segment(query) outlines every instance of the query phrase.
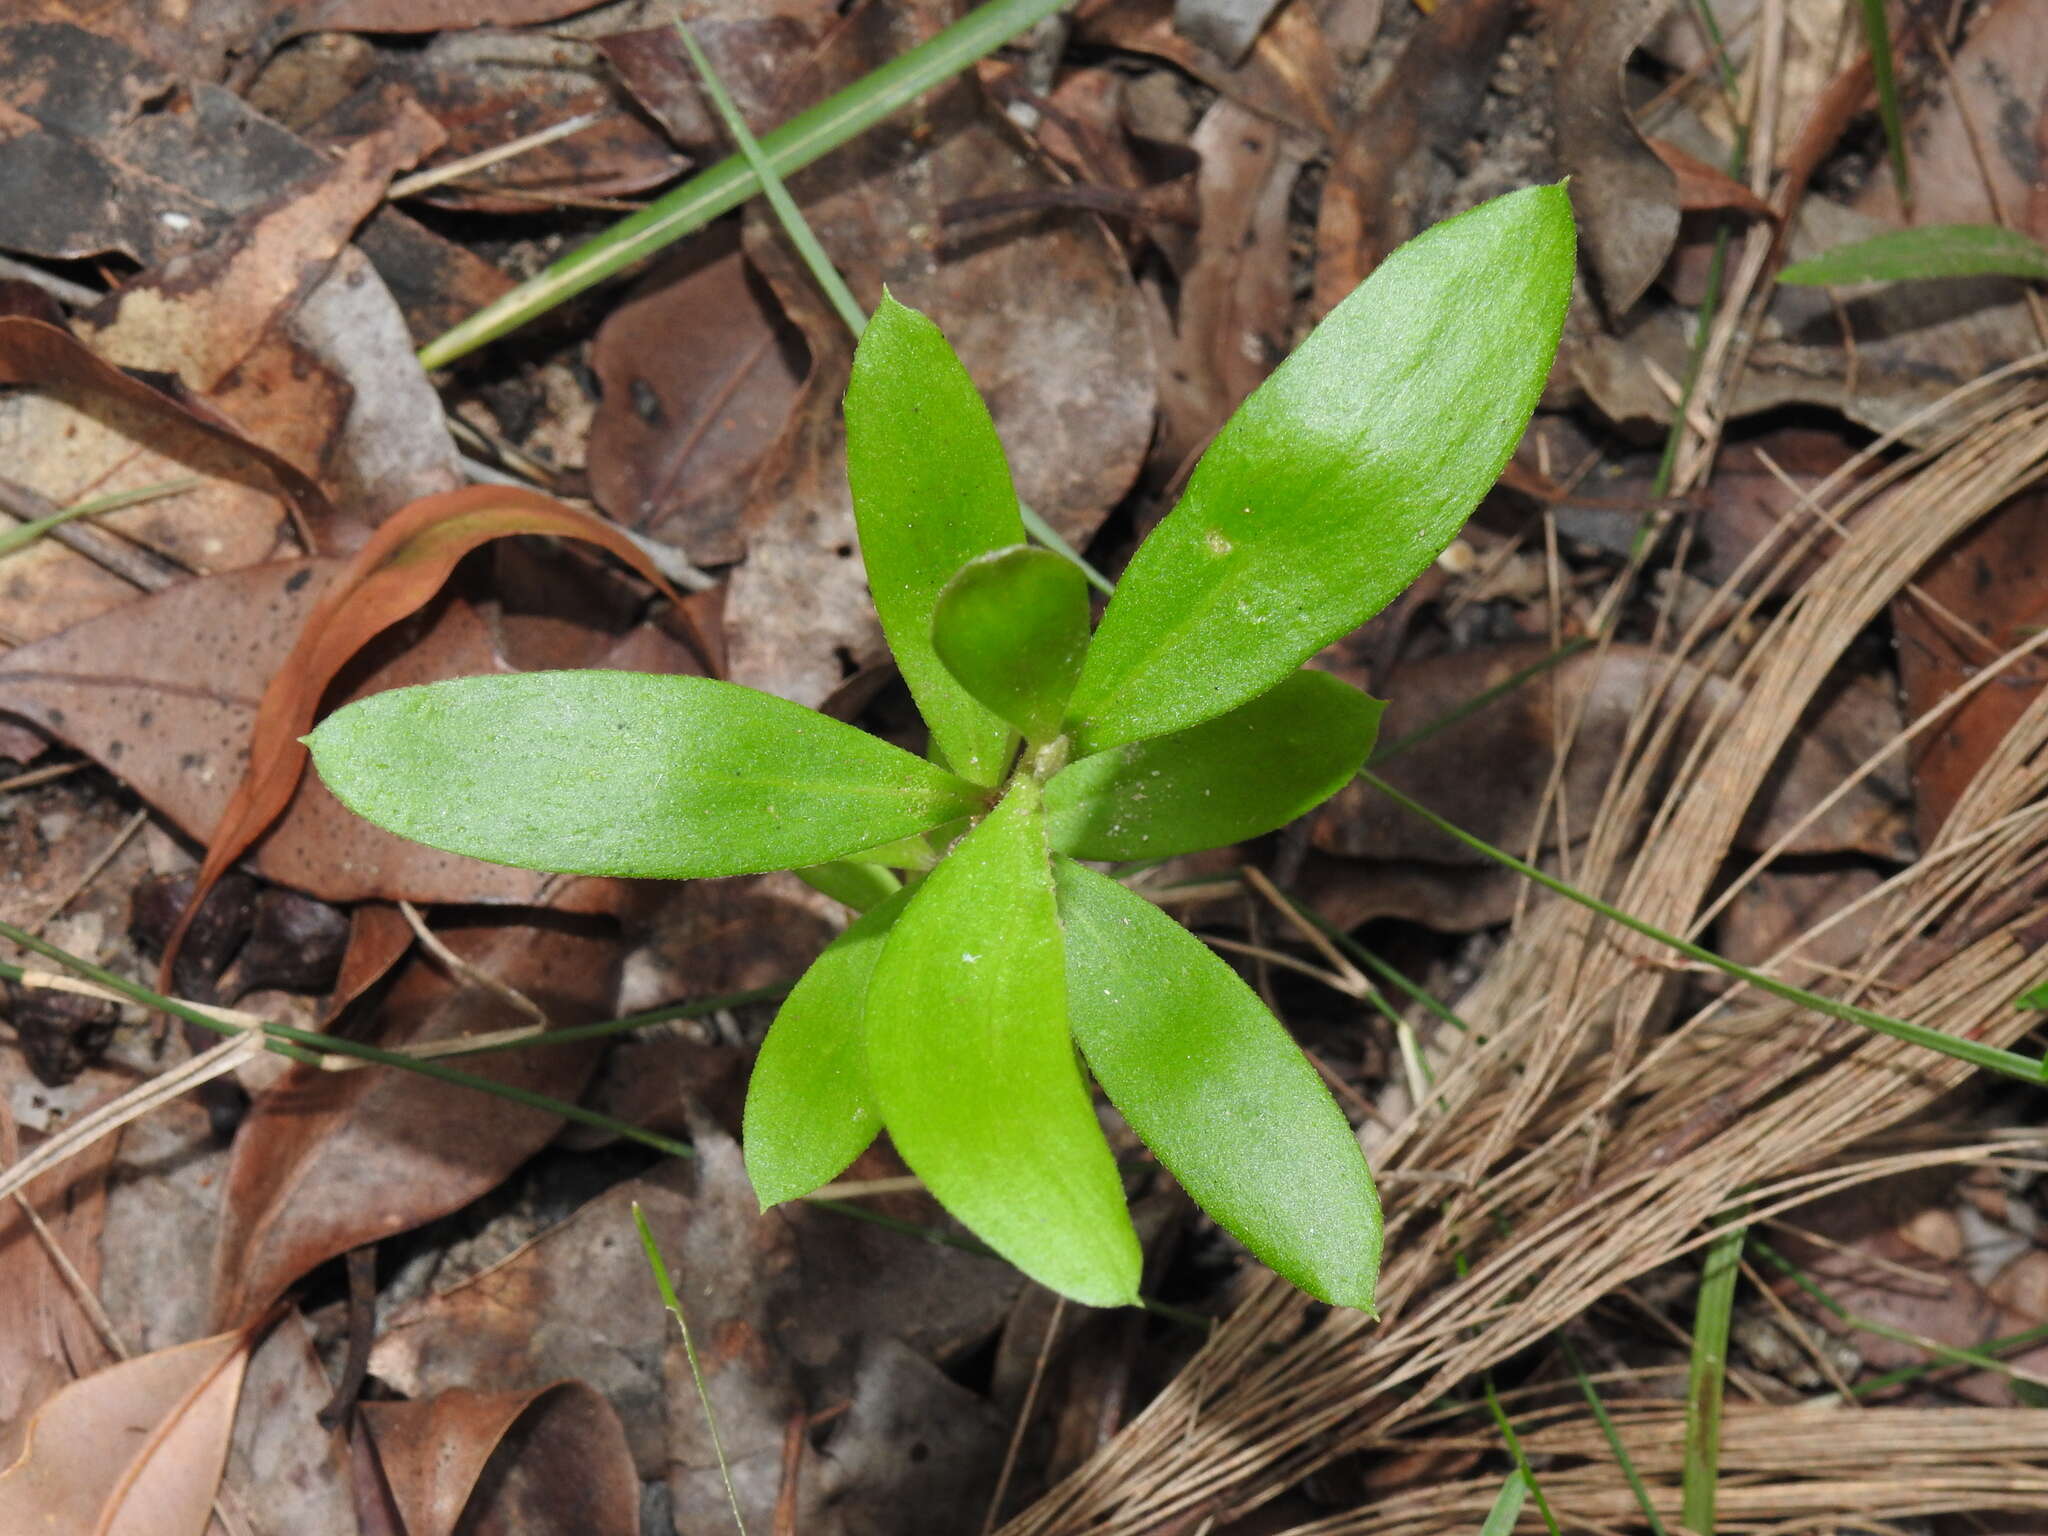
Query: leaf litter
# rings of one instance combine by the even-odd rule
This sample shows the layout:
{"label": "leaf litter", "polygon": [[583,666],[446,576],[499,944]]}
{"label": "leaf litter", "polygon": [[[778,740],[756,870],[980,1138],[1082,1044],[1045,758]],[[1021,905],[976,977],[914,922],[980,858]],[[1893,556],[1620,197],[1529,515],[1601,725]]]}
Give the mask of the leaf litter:
{"label": "leaf litter", "polygon": [[[1270,1529],[1451,1533],[1485,1520],[1509,1463],[1475,1401],[1492,1371],[1551,1504],[1581,1526],[1625,1527],[1641,1513],[1549,1342],[1563,1328],[1625,1362],[1609,1406],[1653,1498],[1676,1509],[1685,1426],[1664,1400],[1685,1359],[1628,1296],[1684,1323],[1701,1240],[1743,1198],[1777,1250],[1874,1336],[1775,1272],[1738,1301],[1737,1340],[1780,1331],[1721,1424],[1726,1521],[2030,1515],[2048,1506],[2028,1371],[1940,1363],[1824,1429],[1800,1400],[1833,1392],[1786,1318],[1842,1335],[1830,1367],[1853,1383],[2043,1322],[2034,1099],[1690,970],[1414,828],[1360,788],[1302,827],[1137,878],[1242,960],[1339,1086],[1389,1191],[1384,1323],[1315,1313],[1126,1159],[1159,1313],[1061,1319],[994,1260],[813,1205],[757,1216],[731,1135],[763,1004],[460,1064],[613,1117],[608,1131],[401,1072],[241,1061],[234,1094],[161,1104],[57,1163],[1,1215],[0,1429],[17,1519],[164,1531],[691,1530],[725,1517],[715,1456],[624,1214],[641,1201],[680,1275],[749,1524],[800,1531]],[[1696,23],[1606,5],[1544,19],[1481,6],[1280,5],[1239,58],[1219,58],[1159,0],[1098,0],[790,182],[862,301],[889,288],[938,316],[990,398],[1025,498],[1112,573],[1203,440],[1328,305],[1409,232],[1507,186],[1573,171],[1595,284],[1516,469],[1417,597],[1321,662],[1389,698],[1387,779],[1560,877],[1778,977],[1991,1042],[2021,1041],[2038,1019],[2010,1002],[2039,979],[2042,701],[2033,495],[2048,443],[2027,291],[2008,282],[1772,292],[1768,264],[1889,228],[1977,221],[2044,236],[2030,179],[2040,57],[2019,0],[1980,8],[1952,35],[1896,28],[1917,196],[1900,206],[1840,7],[1715,5],[1741,89],[1730,99]],[[253,879],[185,942],[185,994],[401,1049],[531,1023],[523,998],[556,1027],[772,986],[797,974],[841,918],[827,899],[770,877],[692,889],[542,878],[397,844],[302,780],[297,740],[322,709],[406,680],[578,664],[733,676],[903,732],[851,543],[837,411],[849,341],[756,211],[435,380],[408,353],[429,337],[724,143],[658,17],[634,8],[209,4],[153,29],[114,9],[42,1],[1,30],[0,160],[30,192],[0,211],[12,290],[0,328],[8,512],[198,475],[202,484],[13,554],[0,585],[0,780],[45,765],[67,777],[1,791],[9,918],[135,977],[168,935],[142,893]],[[9,1164],[187,1057],[138,1010],[36,986],[9,990],[0,1148]],[[951,10],[789,4],[687,10],[757,131],[855,79],[952,18]],[[1391,990],[1392,1028],[1309,937],[1236,877],[1249,863],[1452,1010],[1463,1027]],[[939,1221],[884,1146],[849,1171],[846,1198],[902,1227]],[[596,111],[604,121],[390,205],[392,179]],[[1657,467],[1723,231],[1723,294],[1667,481]],[[321,1426],[355,1334],[369,1349],[354,1425]],[[1472,714],[1444,717],[1575,639],[1590,642]],[[66,1455],[118,1420],[137,1460]],[[695,1162],[658,1161],[633,1135],[689,1140]],[[481,465],[547,489],[456,488]],[[397,901],[420,904],[446,955],[422,947]]]}

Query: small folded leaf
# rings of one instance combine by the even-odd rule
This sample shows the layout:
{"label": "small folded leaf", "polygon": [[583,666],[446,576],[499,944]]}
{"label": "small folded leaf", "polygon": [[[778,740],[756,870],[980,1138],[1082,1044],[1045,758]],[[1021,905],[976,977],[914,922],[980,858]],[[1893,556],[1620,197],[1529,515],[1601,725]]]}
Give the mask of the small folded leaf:
{"label": "small folded leaf", "polygon": [[1074,1299],[1100,1307],[1134,1303],[1141,1259],[1113,1158],[1101,1130],[1069,1036],[1062,946],[1037,785],[1020,778],[1000,804],[923,883],[890,934],[870,987],[866,1023],[870,1086],[898,1152],[950,1212],[1025,1274]]}
{"label": "small folded leaf", "polygon": [[1517,191],[1439,224],[1394,252],[1239,409],[1203,455],[1181,501],[1137,551],[1094,638],[1068,714],[1084,754],[1195,725],[1237,707],[1273,686],[1324,644],[1362,623],[1408,585],[1445,548],[1501,471],[1521,436],[1551,368],[1572,286],[1574,237],[1570,204],[1560,184]]}
{"label": "small folded leaf", "polygon": [[859,912],[867,912],[901,888],[901,881],[890,868],[877,863],[840,860],[798,869],[794,871],[807,885]]}
{"label": "small folded leaf", "polygon": [[337,711],[306,739],[325,785],[350,809],[390,831],[437,848],[509,865],[579,874],[677,878],[732,875],[821,863],[952,820],[978,806],[979,790],[885,741],[783,699],[717,680],[612,671],[571,671],[473,677],[383,692]]}
{"label": "small folded leaf", "polygon": [[1056,738],[1088,645],[1090,612],[1086,578],[1077,565],[1052,551],[1019,546],[978,557],[960,568],[939,595],[933,614],[932,645],[945,666],[969,693],[1038,746]]}
{"label": "small folded leaf", "polygon": [[784,1002],[762,1044],[749,1085],[743,1119],[743,1151],[747,1171],[763,1210],[809,1193],[839,1175],[867,1147],[881,1128],[867,1084],[863,1023],[868,986],[888,934],[911,896],[900,890],[852,924],[819,955]]}
{"label": "small folded leaf", "polygon": [[1074,762],[1051,779],[1044,790],[1050,839],[1056,850],[1083,859],[1116,860],[1159,857],[1223,846],[1274,830],[1305,814],[1347,784],[1370,753],[1384,705],[1329,674],[1304,670],[1227,714],[1184,731],[1121,746]]}
{"label": "small folded leaf", "polygon": [[871,593],[888,643],[945,765],[974,783],[992,787],[1006,768],[1012,734],[1005,723],[967,693],[939,660],[930,642],[933,607],[943,586],[973,557],[1023,541],[1024,532],[1005,456],[984,403],[949,344],[930,320],[885,295],[856,348],[845,404],[848,476]]}
{"label": "small folded leaf", "polygon": [[1866,282],[1992,276],[2048,280],[2048,249],[2023,234],[1997,226],[1960,224],[1899,230],[1838,247],[1786,267],[1778,275],[1778,282],[1791,285],[1842,285]]}
{"label": "small folded leaf", "polygon": [[1329,1303],[1371,1311],[1383,1239],[1378,1198],[1354,1134],[1312,1065],[1247,985],[1202,943],[1152,904],[1107,877],[1061,857],[1055,863],[1059,910],[1066,935],[1066,968],[1071,1026],[1088,1064],[1112,1102],[1199,1204],[1259,1258],[1309,1294]]}

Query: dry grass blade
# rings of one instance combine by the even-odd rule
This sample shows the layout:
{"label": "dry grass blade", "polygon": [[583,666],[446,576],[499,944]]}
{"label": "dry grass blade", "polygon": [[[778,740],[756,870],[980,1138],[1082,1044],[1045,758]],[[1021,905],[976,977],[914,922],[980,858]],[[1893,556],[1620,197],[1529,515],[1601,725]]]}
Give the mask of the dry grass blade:
{"label": "dry grass blade", "polygon": [[[1430,1044],[1443,1060],[1430,1105],[1395,1130],[1385,1149],[1389,1257],[1378,1324],[1341,1312],[1312,1322],[1307,1304],[1271,1281],[1215,1333],[1195,1364],[1096,1458],[1007,1527],[1013,1536],[1142,1531],[1198,1509],[1245,1510],[1346,1450],[1409,1440],[1432,1401],[1576,1317],[1600,1297],[1701,1242],[1742,1189],[1757,1217],[1911,1164],[2020,1156],[2020,1147],[1877,1149],[1878,1140],[1967,1078],[1967,1067],[1745,991],[1667,1025],[1674,978],[1642,940],[1546,895],[1531,902],[1487,972],[1457,1006],[1471,1034],[1442,1030]],[[1969,386],[1905,428],[1921,446],[1854,483],[1894,437],[1815,492],[1824,514],[1795,527],[1759,588],[1821,546],[1832,553],[1775,616],[1734,591],[1672,640],[1668,681],[1646,704],[1625,765],[1583,831],[1575,883],[1669,933],[1695,932],[1750,803],[1844,651],[1943,544],[2048,468],[2048,395],[2034,361]],[[1862,976],[1824,978],[1815,990],[1996,1046],[2013,1044],[2033,1023],[2009,1004],[2039,971],[2028,931],[2048,882],[2048,818],[2031,813],[2048,793],[2048,698],[2025,713],[1961,800],[1935,844],[1881,894]],[[1877,1506],[1896,1519],[1917,1508],[1967,1508],[1989,1455],[1979,1442],[1913,1490],[1904,1463],[1785,1462],[1780,1486],[1744,1437],[1747,1409],[1724,1435],[1723,1526]],[[1453,1509],[1438,1490],[1327,1526],[1327,1530],[1469,1532],[1500,1490],[1496,1472]],[[1613,1466],[1545,1476],[1546,1493],[1577,1522],[1623,1525],[1641,1515]],[[1616,1413],[1666,1518],[1675,1520],[1680,1427]],[[1688,736],[1699,678],[1713,670],[1733,679],[1729,703]],[[2025,1469],[1995,1507],[2044,1508],[2048,1473]],[[1416,1171],[1454,1174],[1462,1183],[1410,1180]]]}

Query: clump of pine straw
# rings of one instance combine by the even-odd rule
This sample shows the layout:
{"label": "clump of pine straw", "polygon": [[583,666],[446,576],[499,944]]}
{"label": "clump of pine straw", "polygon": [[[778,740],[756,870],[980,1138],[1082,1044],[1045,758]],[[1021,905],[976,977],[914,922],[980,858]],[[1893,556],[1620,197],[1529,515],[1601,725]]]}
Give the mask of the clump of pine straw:
{"label": "clump of pine straw", "polygon": [[[1265,1280],[1176,1381],[1103,1452],[1007,1527],[1010,1536],[1194,1529],[1259,1503],[1336,1455],[1430,1444],[1419,1419],[1438,1398],[1580,1315],[1607,1293],[1698,1246],[1742,1204],[1752,1218],[1913,1166],[1990,1159],[1993,1148],[1884,1140],[1970,1076],[1962,1063],[1739,989],[1688,1018],[1672,1018],[1680,981],[1655,945],[1548,895],[1530,900],[1484,978],[1457,1004],[1473,1036],[1443,1038],[1439,1084],[1380,1152],[1390,1197],[1382,1321],[1313,1310],[1285,1283]],[[2037,358],[1969,385],[1817,489],[1804,520],[1755,561],[1767,592],[1814,547],[1830,550],[1820,569],[1768,621],[1731,584],[1719,608],[1669,643],[1670,672],[1636,719],[1626,762],[1587,825],[1573,825],[1573,883],[1668,931],[1697,935],[1745,812],[1841,654],[1943,545],[2048,468],[2048,390]],[[2011,1001],[2037,978],[2041,891],[2048,882],[2048,695],[2042,696],[1984,765],[1931,848],[1871,897],[1879,921],[1863,974],[1815,983],[1830,995],[1991,1044],[2011,1045],[2032,1023]],[[1858,1413],[1748,1406],[1730,1410],[1723,1441],[1726,1528],[1760,1528],[1864,1511],[1881,1520],[1940,1510],[2048,1510],[2048,1418],[2037,1412],[1886,1409]],[[1585,1459],[1543,1476],[1560,1518],[1577,1527],[1630,1526],[1634,1499],[1583,1409],[1529,1430],[1530,1452]],[[1475,1530],[1499,1488],[1499,1474],[1421,1490],[1304,1530],[1415,1535]],[[1670,1408],[1624,1411],[1621,1430],[1655,1489],[1675,1490],[1683,1428]],[[1697,734],[1699,679],[1712,671],[1736,683]],[[1860,483],[1854,474],[1902,438],[1920,446]],[[2008,1137],[1994,1155],[2007,1162],[2037,1149]]]}

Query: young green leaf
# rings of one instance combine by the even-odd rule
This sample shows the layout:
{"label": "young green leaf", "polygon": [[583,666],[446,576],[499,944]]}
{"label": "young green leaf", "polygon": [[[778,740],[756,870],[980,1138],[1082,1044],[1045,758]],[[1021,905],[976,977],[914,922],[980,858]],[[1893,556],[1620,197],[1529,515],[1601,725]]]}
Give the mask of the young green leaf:
{"label": "young green leaf", "polygon": [[1903,229],[1838,247],[1782,269],[1777,281],[1792,285],[1841,285],[1867,282],[1993,276],[2048,280],[2048,249],[2023,234],[1997,226],[1964,224]]}
{"label": "young green leaf", "polygon": [[866,1074],[863,1023],[867,990],[888,934],[912,894],[900,890],[854,922],[818,956],[785,1000],[761,1046],[748,1089],[743,1120],[743,1149],[747,1171],[763,1210],[809,1193],[839,1175],[872,1142],[882,1123],[872,1107]]}
{"label": "young green leaf", "polygon": [[1066,935],[1066,974],[1071,1028],[1089,1065],[1112,1102],[1199,1204],[1264,1262],[1311,1295],[1333,1304],[1372,1310],[1382,1242],[1381,1212],[1371,1177],[1352,1130],[1301,1050],[1234,971],[1170,917],[1117,882],[1061,857],[1054,862],[1059,911]]}
{"label": "young green leaf", "polygon": [[1384,705],[1326,673],[1304,669],[1236,710],[1186,730],[1118,747],[1074,762],[1052,778],[1044,790],[1050,839],[1055,849],[1078,858],[1112,860],[1160,857],[1226,845],[1274,830],[1312,809],[1349,782],[1371,751]]}
{"label": "young green leaf", "polygon": [[1446,546],[1499,474],[1526,426],[1552,364],[1572,286],[1574,238],[1569,198],[1559,185],[1520,190],[1443,222],[1394,252],[1239,409],[1203,455],[1181,501],[1137,551],[1093,641],[1068,715],[1083,754],[1188,727],[1236,708],[1274,685],[1327,642],[1359,625],[1406,587]]}
{"label": "young green leaf", "polygon": [[943,664],[970,694],[1019,731],[1035,746],[1057,738],[1063,715],[1088,647],[1090,614],[1086,577],[1078,566],[1054,552],[1021,545],[978,557],[961,567],[941,592],[933,612],[932,644]]}
{"label": "young green leaf", "polygon": [[868,1081],[897,1150],[947,1209],[1024,1273],[1069,1297],[1101,1307],[1134,1303],[1141,1259],[1113,1158],[1102,1134],[1069,1037],[1064,960],[1037,785],[1021,777],[998,806],[923,883],[896,924],[874,973],[867,1002]]}
{"label": "young green leaf", "polygon": [[1025,539],[1005,456],[984,403],[951,347],[931,321],[885,294],[856,350],[845,406],[848,475],[869,584],[884,633],[943,763],[970,782],[992,787],[1007,767],[1012,737],[1007,725],[968,693],[938,659],[931,642],[933,609],[942,588],[967,560]]}
{"label": "young green leaf", "polygon": [[786,700],[707,678],[608,671],[567,671],[471,677],[383,692],[340,709],[305,739],[325,785],[355,813],[415,842],[495,862],[566,873],[673,878],[732,875],[821,863],[943,823],[975,809],[983,796],[975,787],[882,740]]}
{"label": "young green leaf", "polygon": [[867,912],[901,889],[902,882],[892,870],[883,864],[846,860],[839,860],[800,868],[794,871],[806,884],[858,912]]}

